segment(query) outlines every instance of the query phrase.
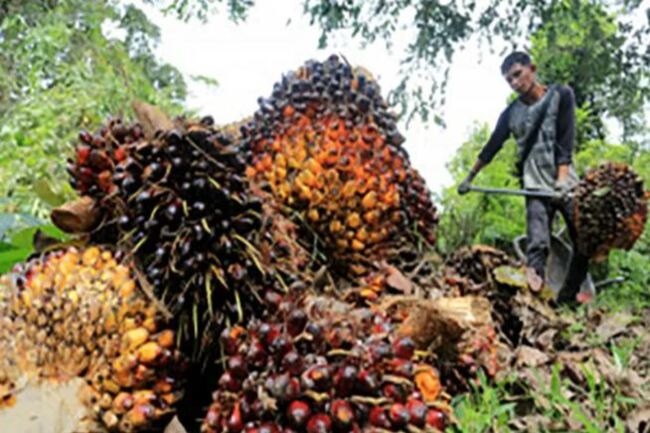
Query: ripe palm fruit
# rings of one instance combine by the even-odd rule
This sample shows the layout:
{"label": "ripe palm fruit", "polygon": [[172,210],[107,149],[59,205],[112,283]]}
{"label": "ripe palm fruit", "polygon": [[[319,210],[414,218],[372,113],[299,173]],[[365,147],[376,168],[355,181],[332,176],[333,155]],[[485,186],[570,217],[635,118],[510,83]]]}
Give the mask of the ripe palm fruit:
{"label": "ripe palm fruit", "polygon": [[[182,377],[186,362],[176,348],[174,332],[167,328],[157,309],[144,295],[133,278],[128,265],[118,263],[118,259],[109,251],[91,247],[84,250],[71,249],[56,251],[17,266],[14,271],[0,279],[0,383],[1,401],[10,403],[19,411],[40,393],[52,397],[52,386],[62,386],[82,379],[76,404],[66,400],[70,396],[61,390],[61,405],[82,408],[71,414],[70,428],[74,431],[138,432],[159,428],[171,417],[182,394]],[[21,423],[10,408],[0,406],[0,423],[7,425],[2,416],[12,418],[10,424]],[[94,427],[82,428],[82,417],[93,421]]]}
{"label": "ripe palm fruit", "polygon": [[644,191],[642,179],[628,166],[622,163],[607,163],[589,171],[579,183],[575,189],[573,206],[574,222],[578,235],[577,248],[584,254],[591,257],[604,257],[613,248],[630,249],[643,232],[647,218],[648,196]]}
{"label": "ripe palm fruit", "polygon": [[116,165],[127,159],[131,149],[144,139],[143,128],[138,124],[125,125],[121,118],[113,118],[94,135],[86,131],[81,131],[79,135],[79,141],[75,144],[74,155],[68,162],[68,171],[71,176],[70,182],[80,195],[88,195],[101,200],[107,195],[115,192],[116,186],[113,181]]}
{"label": "ripe palm fruit", "polygon": [[435,243],[436,212],[422,178],[410,165],[406,152],[401,146],[404,139],[397,130],[395,116],[388,111],[377,84],[366,73],[352,67],[335,56],[324,62],[309,61],[296,72],[287,74],[274,86],[271,98],[259,98],[259,108],[251,121],[241,129],[243,145],[248,154],[247,175],[256,182],[269,190],[282,205],[298,213],[317,235],[334,259],[354,273],[366,273],[363,265],[378,259],[397,259],[395,250],[402,245],[414,246],[419,238],[431,244]]}
{"label": "ripe palm fruit", "polygon": [[[352,309],[330,299],[304,297],[298,302],[287,297],[278,305],[277,320],[251,322],[246,328],[238,326],[224,331],[221,338],[229,359],[244,357],[247,367],[245,375],[229,361],[222,377],[227,377],[213,394],[214,400],[205,417],[201,431],[207,433],[236,431],[228,420],[237,417],[246,432],[271,427],[280,431],[316,432],[357,432],[376,427],[392,431],[407,430],[413,427],[422,428],[428,420],[426,411],[430,407],[446,407],[437,371],[422,355],[414,353],[407,338],[395,337],[393,320],[381,311],[366,308]],[[427,381],[422,380],[421,374],[427,375]],[[237,387],[229,386],[234,379]]]}

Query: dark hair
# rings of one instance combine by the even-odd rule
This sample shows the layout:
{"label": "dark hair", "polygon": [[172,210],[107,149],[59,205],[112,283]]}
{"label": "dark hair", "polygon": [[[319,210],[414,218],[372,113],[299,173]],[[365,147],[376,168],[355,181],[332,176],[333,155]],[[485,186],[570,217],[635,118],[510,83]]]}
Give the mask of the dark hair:
{"label": "dark hair", "polygon": [[501,72],[504,76],[514,64],[520,64],[524,66],[530,65],[532,63],[531,58],[527,53],[520,51],[515,51],[506,56],[501,65]]}

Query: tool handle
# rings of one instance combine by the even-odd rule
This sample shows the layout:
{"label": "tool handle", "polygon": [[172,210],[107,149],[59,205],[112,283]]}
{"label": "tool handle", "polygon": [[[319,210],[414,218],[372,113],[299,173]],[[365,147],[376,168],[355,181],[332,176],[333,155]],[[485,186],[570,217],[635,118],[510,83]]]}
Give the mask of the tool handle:
{"label": "tool handle", "polygon": [[542,198],[547,198],[558,199],[564,197],[560,193],[548,191],[524,190],[509,189],[501,188],[492,188],[482,187],[470,185],[469,188],[470,191],[492,194],[516,195],[523,196]]}

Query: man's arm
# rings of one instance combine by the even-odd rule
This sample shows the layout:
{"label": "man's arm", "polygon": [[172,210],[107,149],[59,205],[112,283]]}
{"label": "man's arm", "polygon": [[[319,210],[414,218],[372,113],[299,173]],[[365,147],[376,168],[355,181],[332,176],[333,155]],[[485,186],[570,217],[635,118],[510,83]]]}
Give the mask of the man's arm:
{"label": "man's arm", "polygon": [[475,177],[483,167],[490,163],[493,158],[501,149],[505,141],[510,134],[509,121],[510,105],[502,112],[492,133],[488,141],[479,154],[469,174],[458,187],[458,192],[463,195],[469,191],[469,186]]}
{"label": "man's arm", "polygon": [[557,124],[557,136],[555,154],[555,160],[557,167],[557,172],[556,187],[561,189],[565,182],[569,173],[569,168],[572,162],[572,157],[575,139],[575,125],[576,121],[575,108],[575,101],[574,94],[571,88],[567,86],[562,86],[559,91],[560,95]]}

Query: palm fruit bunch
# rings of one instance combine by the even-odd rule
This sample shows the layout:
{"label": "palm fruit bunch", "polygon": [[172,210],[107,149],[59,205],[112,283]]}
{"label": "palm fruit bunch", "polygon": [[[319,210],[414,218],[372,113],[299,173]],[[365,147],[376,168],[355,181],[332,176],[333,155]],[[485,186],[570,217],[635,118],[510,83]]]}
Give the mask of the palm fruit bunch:
{"label": "palm fruit bunch", "polygon": [[435,243],[436,212],[423,179],[410,165],[408,156],[402,145],[404,138],[397,129],[395,116],[389,112],[378,85],[366,72],[354,68],[334,55],[324,62],[310,61],[295,72],[290,72],[274,85],[271,98],[259,98],[259,108],[250,122],[241,128],[243,145],[248,155],[247,175],[265,189],[291,214],[296,213],[309,229],[317,235],[329,256],[356,274],[364,274],[368,269],[362,265],[380,259],[401,260],[395,250],[405,243],[413,245],[422,239],[430,244]]}
{"label": "palm fruit bunch", "polygon": [[117,190],[113,179],[114,173],[117,165],[128,158],[130,148],[134,146],[144,138],[142,125],[135,123],[128,125],[124,124],[121,118],[116,117],[111,119],[94,134],[84,130],[80,132],[74,151],[74,156],[68,160],[67,170],[71,177],[70,181],[73,188],[81,195],[87,195],[97,199],[101,199]]}
{"label": "palm fruit bunch", "polygon": [[159,299],[178,322],[181,341],[193,341],[195,353],[210,346],[208,339],[212,337],[211,320],[242,319],[246,313],[259,312],[263,305],[264,293],[257,293],[258,289],[272,290],[280,276],[267,271],[260,262],[260,253],[255,247],[260,239],[262,203],[260,198],[250,195],[242,153],[229,137],[213,126],[213,120],[208,116],[197,122],[181,119],[175,121],[175,128],[157,131],[151,140],[144,139],[129,145],[126,158],[115,165],[113,177],[114,192],[102,199],[110,210],[110,222],[117,246],[133,255],[137,265],[151,286],[153,294]]}
{"label": "palm fruit bunch", "polygon": [[72,248],[56,251],[16,266],[13,272],[0,278],[0,400],[6,406],[0,412],[21,403],[21,393],[29,386],[68,382],[76,377],[84,380],[80,398],[89,418],[96,421],[97,431],[124,432],[150,431],[163,425],[171,417],[182,394],[182,380],[186,361],[177,349],[175,332],[167,327],[157,308],[142,292],[132,275],[130,266],[120,263],[110,251],[90,247],[83,250]]}
{"label": "palm fruit bunch", "polygon": [[615,248],[630,249],[643,232],[647,218],[648,195],[644,191],[643,181],[628,165],[621,163],[606,163],[588,172],[575,188],[573,205],[574,215],[574,223],[578,234],[577,245],[580,252],[590,257],[605,257],[610,250]]}
{"label": "palm fruit bunch", "polygon": [[306,302],[283,300],[278,308],[278,320],[254,321],[245,328],[238,326],[225,329],[220,337],[226,356],[225,369],[202,425],[202,433],[229,432],[302,432],[419,431],[443,431],[446,425],[449,407],[436,369],[428,362],[428,353],[415,351],[415,344],[410,338],[397,336],[392,319],[378,310],[339,308],[328,302]]}

